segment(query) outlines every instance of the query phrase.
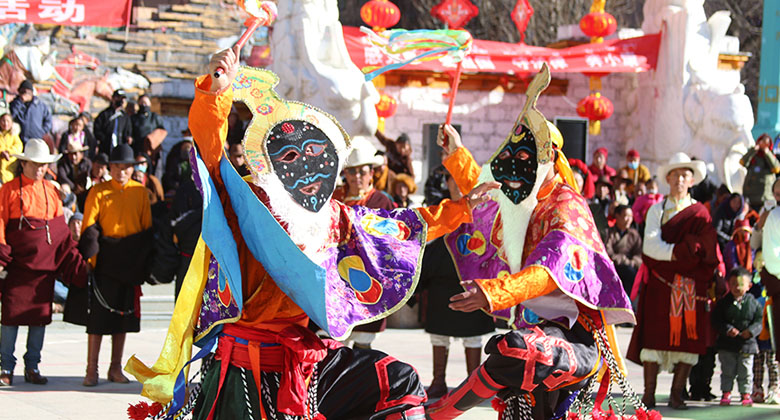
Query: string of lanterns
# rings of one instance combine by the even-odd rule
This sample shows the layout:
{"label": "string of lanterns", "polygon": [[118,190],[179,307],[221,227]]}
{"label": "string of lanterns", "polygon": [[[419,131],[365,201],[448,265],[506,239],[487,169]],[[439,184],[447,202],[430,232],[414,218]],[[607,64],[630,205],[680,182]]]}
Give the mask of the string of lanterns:
{"label": "string of lanterns", "polygon": [[[589,86],[591,93],[586,97],[579,101],[577,108],[578,115],[589,119],[589,131],[593,136],[601,133],[601,121],[610,117],[614,111],[614,106],[610,99],[601,95],[601,78],[609,74],[604,72],[594,72],[584,74],[589,77]],[[580,27],[584,34],[591,37],[591,43],[602,43],[604,38],[614,33],[617,28],[617,22],[614,16],[604,11],[606,0],[594,0],[589,13],[580,20]]]}
{"label": "string of lanterns", "polygon": [[[584,73],[589,79],[590,94],[578,102],[576,110],[579,115],[589,119],[589,131],[593,136],[601,133],[601,121],[610,117],[614,111],[614,106],[610,99],[602,95],[601,78],[609,74],[608,72]],[[605,11],[606,0],[593,0],[590,10],[580,21],[580,27],[583,33],[591,38],[591,43],[601,43],[605,37],[612,35],[617,30],[617,22],[614,16]],[[360,14],[362,20],[376,32],[380,32],[397,24],[401,16],[400,9],[389,0],[370,0],[361,7]],[[443,21],[451,29],[460,29],[479,13],[478,7],[468,0],[443,0],[431,9],[431,15]],[[527,0],[518,0],[511,13],[511,17],[521,35],[521,43],[524,43],[526,29],[534,10]],[[397,100],[391,96],[380,91],[380,100],[376,105],[376,110],[379,117],[379,129],[383,131],[385,119],[393,116],[397,109]]]}
{"label": "string of lanterns", "polygon": [[[376,32],[381,32],[397,24],[400,20],[401,15],[400,10],[395,4],[387,0],[370,0],[361,7],[360,12],[361,19]],[[378,118],[378,130],[384,133],[385,125],[385,119],[393,116],[397,109],[397,103],[396,99],[380,90],[380,99],[375,106]]]}

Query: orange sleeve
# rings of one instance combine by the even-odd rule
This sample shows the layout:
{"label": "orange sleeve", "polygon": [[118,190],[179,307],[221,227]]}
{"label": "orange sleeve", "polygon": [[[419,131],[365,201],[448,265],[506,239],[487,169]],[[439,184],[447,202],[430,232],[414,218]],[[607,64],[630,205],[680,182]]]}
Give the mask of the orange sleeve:
{"label": "orange sleeve", "polygon": [[419,208],[415,209],[422,215],[428,225],[427,240],[430,241],[451,232],[463,223],[471,223],[471,212],[469,208],[467,200],[465,198],[458,201],[452,201],[448,199],[443,200],[439,205]]}
{"label": "orange sleeve", "polygon": [[82,234],[88,228],[98,222],[99,210],[98,186],[94,186],[88,191],[84,206],[84,210],[82,226]]}
{"label": "orange sleeve", "polygon": [[3,188],[0,189],[0,244],[7,244],[6,241],[5,233],[8,222],[10,218],[9,209],[11,197],[9,193],[9,187],[11,186],[5,187],[6,183]]}
{"label": "orange sleeve", "polygon": [[189,112],[189,128],[199,149],[200,155],[209,171],[213,175],[218,172],[219,162],[224,153],[224,144],[227,136],[228,128],[227,120],[232,106],[233,98],[233,93],[231,88],[216,92],[210,92],[211,82],[211,75],[205,75],[198,78],[195,83],[195,97]]}
{"label": "orange sleeve", "polygon": [[460,147],[443,161],[445,167],[453,177],[462,194],[466,195],[477,185],[479,176],[481,172],[481,168],[476,162],[470,152],[464,147]]}
{"label": "orange sleeve", "polygon": [[524,269],[517,273],[493,279],[481,279],[475,281],[487,298],[490,306],[490,312],[513,307],[527,300],[548,294],[557,289],[557,285],[547,271],[540,267],[532,266]]}

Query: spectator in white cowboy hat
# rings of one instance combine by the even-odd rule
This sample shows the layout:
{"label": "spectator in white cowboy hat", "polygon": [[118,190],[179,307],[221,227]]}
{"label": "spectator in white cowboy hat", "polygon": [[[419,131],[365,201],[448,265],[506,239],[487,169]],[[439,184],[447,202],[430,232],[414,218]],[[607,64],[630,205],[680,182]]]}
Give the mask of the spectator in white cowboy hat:
{"label": "spectator in white cowboy hat", "polygon": [[14,350],[19,326],[28,325],[27,351],[24,356],[25,367],[24,376],[26,382],[42,385],[48,381],[38,370],[46,325],[51,322],[51,315],[55,276],[60,273],[63,282],[82,287],[86,284],[86,264],[78,252],[64,218],[59,193],[52,183],[44,179],[48,164],[57,161],[62,156],[50,154],[48,145],[42,139],[30,139],[22,154],[13,155],[21,162],[22,174],[0,187],[0,271],[7,271],[7,276],[0,281],[0,291],[2,295],[2,310],[0,340],[0,386],[12,386],[15,363]]}
{"label": "spectator in white cowboy hat", "polygon": [[70,190],[77,195],[84,193],[87,189],[87,182],[92,166],[92,161],[85,155],[89,150],[89,146],[81,144],[77,141],[70,141],[64,149],[65,159],[59,160],[57,164],[57,179],[60,184],[69,186]]}
{"label": "spectator in white cowboy hat", "polygon": [[383,164],[383,158],[376,155],[376,149],[366,137],[357,136],[352,139],[353,149],[347,159],[343,173],[346,180],[345,185],[335,191],[333,197],[338,200],[348,205],[360,205],[372,208],[380,208],[390,210],[396,207],[391,197],[373,187],[373,167]]}
{"label": "spectator in white cowboy hat", "polygon": [[704,179],[706,172],[705,162],[690,159],[684,152],[673,154],[667,164],[660,166],[657,178],[669,186],[670,192],[662,201],[651,206],[646,216],[643,249],[644,272],[637,313],[637,323],[627,355],[628,359],[643,365],[645,386],[644,405],[655,407],[655,390],[658,370],[668,370],[674,373],[669,404],[673,409],[686,409],[682,396],[691,368],[707,350],[707,338],[710,329],[707,291],[718,265],[716,232],[712,226],[709,212],[706,207],[692,199],[689,193],[691,187]]}

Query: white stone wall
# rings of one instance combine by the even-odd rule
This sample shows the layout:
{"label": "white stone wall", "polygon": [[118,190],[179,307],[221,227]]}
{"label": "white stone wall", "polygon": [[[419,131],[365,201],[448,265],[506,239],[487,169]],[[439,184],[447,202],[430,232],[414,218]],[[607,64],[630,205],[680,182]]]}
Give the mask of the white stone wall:
{"label": "white stone wall", "polygon": [[[453,114],[453,124],[462,124],[463,142],[480,164],[485,162],[509,133],[526,99],[524,94],[506,94],[499,89],[490,92],[459,90]],[[423,124],[441,124],[447,115],[448,99],[443,96],[448,90],[439,88],[387,86],[384,91],[398,100],[398,108],[394,116],[386,120],[385,129],[387,136],[394,138],[405,131],[412,141],[414,160],[423,161]],[[605,147],[610,150],[609,165],[622,168],[627,149],[624,132],[634,132],[626,127],[633,125],[629,115],[636,107],[636,95],[629,95],[637,81],[635,74],[612,74],[603,79],[602,94],[614,102],[615,112],[611,118],[602,122],[601,135],[588,137],[588,157],[586,163],[590,164],[590,156],[596,148]],[[555,117],[577,117],[576,103],[589,94],[588,79],[582,74],[555,75],[556,78],[569,78],[569,84],[566,96],[541,96],[537,106],[549,120],[553,121]],[[428,174],[418,174],[418,185],[423,184]]]}

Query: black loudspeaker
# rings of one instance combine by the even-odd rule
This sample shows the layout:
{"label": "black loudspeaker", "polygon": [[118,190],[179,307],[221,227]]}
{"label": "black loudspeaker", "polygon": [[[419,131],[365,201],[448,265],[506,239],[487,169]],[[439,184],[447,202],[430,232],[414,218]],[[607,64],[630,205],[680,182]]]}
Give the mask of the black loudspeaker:
{"label": "black loudspeaker", "polygon": [[588,120],[584,118],[574,117],[556,117],[554,121],[562,135],[564,140],[564,144],[562,149],[567,158],[575,158],[587,162],[588,152],[587,148],[588,136]]}
{"label": "black loudspeaker", "polygon": [[[423,124],[423,155],[424,157],[422,170],[423,182],[426,180],[431,171],[440,166],[442,162],[440,153],[441,149],[436,143],[439,124]],[[454,124],[453,126],[458,133],[462,133],[460,124]]]}

